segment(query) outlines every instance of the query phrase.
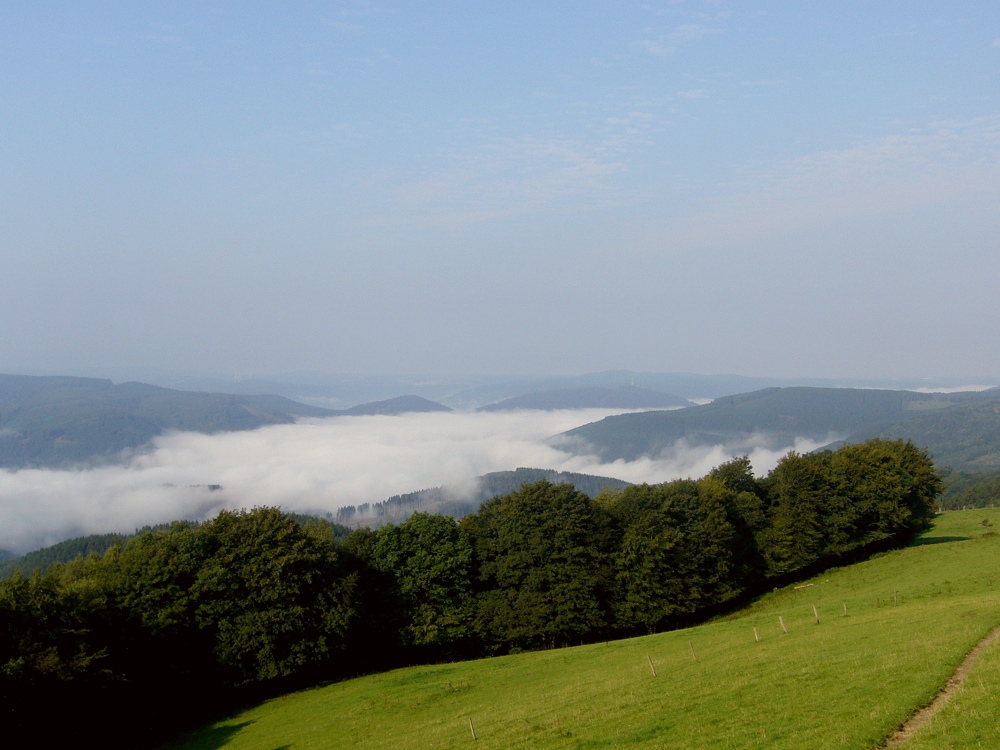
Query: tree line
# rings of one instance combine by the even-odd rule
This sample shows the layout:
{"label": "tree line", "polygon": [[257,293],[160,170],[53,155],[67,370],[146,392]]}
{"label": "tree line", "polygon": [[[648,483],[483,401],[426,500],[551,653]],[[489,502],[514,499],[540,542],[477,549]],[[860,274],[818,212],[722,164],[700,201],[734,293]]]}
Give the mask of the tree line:
{"label": "tree line", "polygon": [[[6,731],[59,734],[77,741],[89,731],[128,733],[132,745],[151,744],[166,734],[244,702],[305,685],[400,665],[556,647],[686,625],[812,568],[849,561],[883,546],[901,544],[928,525],[943,484],[928,455],[908,442],[875,440],[816,454],[789,453],[766,477],[756,478],[746,457],[726,462],[702,478],[608,490],[593,499],[569,485],[541,481],[490,500],[462,519],[418,513],[398,525],[356,530],[338,541],[332,524],[285,515],[274,507],[224,513],[200,525],[178,523],[44,572],[0,580],[0,704]],[[59,721],[40,725],[30,720],[41,706],[58,706]]]}

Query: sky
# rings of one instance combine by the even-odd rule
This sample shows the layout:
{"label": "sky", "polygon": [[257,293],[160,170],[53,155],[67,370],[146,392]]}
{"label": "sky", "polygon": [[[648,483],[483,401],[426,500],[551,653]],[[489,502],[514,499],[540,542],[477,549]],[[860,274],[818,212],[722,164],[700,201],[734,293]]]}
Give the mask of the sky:
{"label": "sky", "polygon": [[248,375],[287,372],[566,374],[615,369],[812,377],[959,377],[982,383],[1000,375],[1000,246],[1000,4],[993,2],[725,2],[168,2],[10,2],[0,14],[0,372],[60,372],[137,367]]}

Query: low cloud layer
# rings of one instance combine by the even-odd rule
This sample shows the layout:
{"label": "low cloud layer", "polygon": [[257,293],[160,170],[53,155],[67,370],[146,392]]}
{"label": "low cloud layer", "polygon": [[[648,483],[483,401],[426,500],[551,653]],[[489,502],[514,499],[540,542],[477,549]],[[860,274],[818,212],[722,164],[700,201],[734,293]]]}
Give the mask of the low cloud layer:
{"label": "low cloud layer", "polygon": [[[67,471],[28,470],[0,472],[0,548],[20,553],[76,536],[109,532],[130,532],[139,527],[179,519],[205,519],[224,509],[276,505],[290,511],[326,513],[347,505],[381,501],[393,495],[435,486],[468,484],[476,476],[493,471],[532,467],[610,476],[633,482],[660,482],[679,477],[699,477],[734,454],[721,446],[691,448],[680,442],[660,458],[603,463],[595,456],[576,456],[546,443],[550,436],[609,415],[607,411],[579,410],[547,412],[415,414],[399,416],[345,417],[269,427],[253,431],[213,435],[174,433],[157,439],[151,452],[132,458],[126,465]],[[786,451],[760,447],[749,451],[757,473],[766,473]],[[806,452],[820,445],[804,441],[795,447]]]}

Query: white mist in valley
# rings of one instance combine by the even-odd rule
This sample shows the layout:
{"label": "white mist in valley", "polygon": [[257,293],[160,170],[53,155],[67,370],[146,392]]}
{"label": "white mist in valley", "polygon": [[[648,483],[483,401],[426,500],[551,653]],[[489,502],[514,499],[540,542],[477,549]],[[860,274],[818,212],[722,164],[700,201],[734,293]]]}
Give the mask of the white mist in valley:
{"label": "white mist in valley", "polygon": [[[277,505],[288,511],[324,514],[344,506],[382,501],[394,495],[435,486],[469,486],[482,473],[528,467],[601,475],[636,482],[661,482],[676,478],[701,476],[735,454],[722,446],[696,447],[678,443],[660,457],[605,463],[595,456],[572,454],[547,442],[551,436],[611,414],[604,409],[542,412],[444,413],[332,418],[223,434],[175,433],[158,437],[149,452],[132,457],[125,464],[68,470],[0,471],[0,548],[20,553],[79,535],[132,531],[142,526],[180,519],[203,520],[223,510]],[[787,451],[749,444],[734,453],[748,453],[758,474],[768,472]],[[819,447],[820,443],[799,440],[794,449],[804,452]]]}

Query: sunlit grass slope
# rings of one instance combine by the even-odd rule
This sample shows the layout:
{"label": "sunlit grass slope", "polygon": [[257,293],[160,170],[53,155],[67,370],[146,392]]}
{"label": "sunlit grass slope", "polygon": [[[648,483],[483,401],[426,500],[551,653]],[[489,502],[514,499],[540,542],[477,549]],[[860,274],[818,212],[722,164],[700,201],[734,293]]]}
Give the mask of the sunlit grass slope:
{"label": "sunlit grass slope", "polygon": [[905,747],[909,750],[943,750],[980,748],[994,750],[1000,747],[1000,642],[994,642],[991,647],[982,652],[974,667],[965,679],[961,687],[940,712],[933,717],[925,727],[915,733]]}
{"label": "sunlit grass slope", "polygon": [[[609,643],[460,663],[404,669],[317,688],[271,701],[201,731],[175,748],[414,748],[474,746],[478,748],[873,748],[916,709],[930,701],[971,648],[1000,621],[1000,536],[984,536],[983,518],[1000,525],[998,510],[945,513],[918,544],[768,595],[740,613],[696,628]],[[972,704],[990,700],[989,715],[996,717],[997,680],[991,678],[991,692],[966,694]],[[940,743],[920,747],[959,747]],[[470,718],[479,740],[473,741]]]}

